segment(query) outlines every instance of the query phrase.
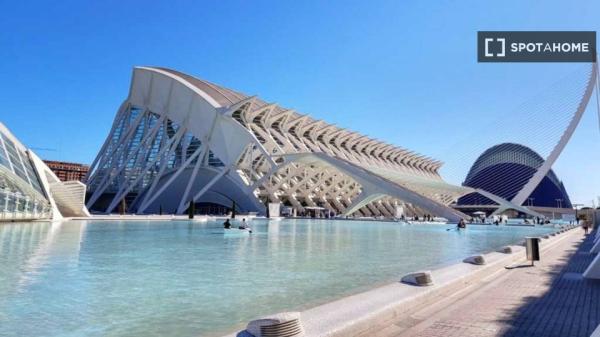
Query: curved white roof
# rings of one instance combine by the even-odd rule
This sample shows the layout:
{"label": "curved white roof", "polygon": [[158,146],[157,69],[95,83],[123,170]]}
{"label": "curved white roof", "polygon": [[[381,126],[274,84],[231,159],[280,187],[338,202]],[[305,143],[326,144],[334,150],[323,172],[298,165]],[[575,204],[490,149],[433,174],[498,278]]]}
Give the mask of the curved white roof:
{"label": "curved white roof", "polygon": [[[252,106],[252,110],[256,111],[264,108],[270,104],[256,97],[247,95],[208,81],[171,69],[163,67],[137,67],[149,70],[156,70],[168,73],[182,79],[201,91],[208,95],[222,107],[228,107],[253,97]],[[408,153],[415,162],[421,163],[425,163],[435,171],[441,167],[442,162],[395,145],[378,140],[354,131],[349,130],[318,120],[314,119],[308,115],[302,114],[292,110],[274,104],[272,115],[276,115],[291,111],[290,120],[298,120],[304,117],[304,124],[319,130],[327,130],[332,133],[339,131],[348,136],[352,135],[353,139],[360,139],[364,142],[370,142],[374,146],[388,147]]]}

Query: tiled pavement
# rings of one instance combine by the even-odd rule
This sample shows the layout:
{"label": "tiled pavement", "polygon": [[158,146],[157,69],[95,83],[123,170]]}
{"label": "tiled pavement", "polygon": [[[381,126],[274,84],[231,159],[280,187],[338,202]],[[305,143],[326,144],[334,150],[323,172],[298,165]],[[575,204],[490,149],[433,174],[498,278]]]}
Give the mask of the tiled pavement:
{"label": "tiled pavement", "polygon": [[575,229],[573,234],[558,243],[548,251],[543,252],[541,261],[534,267],[517,268],[500,273],[475,289],[465,289],[445,306],[427,308],[391,323],[379,331],[369,334],[376,337],[406,336],[429,337],[479,337],[496,336],[513,337],[544,336],[568,337],[589,336],[600,322],[600,281],[584,280],[581,275],[594,256],[588,253],[592,245],[592,235],[584,237],[581,229]]}

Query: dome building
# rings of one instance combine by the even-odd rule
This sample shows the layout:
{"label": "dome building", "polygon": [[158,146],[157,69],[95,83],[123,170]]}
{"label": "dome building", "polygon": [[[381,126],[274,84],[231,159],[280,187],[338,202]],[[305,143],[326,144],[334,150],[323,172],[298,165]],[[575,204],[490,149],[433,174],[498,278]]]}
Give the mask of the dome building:
{"label": "dome building", "polygon": [[[472,166],[462,186],[486,191],[506,200],[513,200],[531,179],[545,161],[538,153],[523,145],[511,143],[503,143],[490,148],[480,155]],[[525,200],[523,206],[538,208],[558,208],[571,209],[572,205],[567,192],[563,184],[552,170],[549,170]],[[468,211],[480,208],[492,209],[499,204],[475,191],[459,198],[457,202],[457,208]]]}

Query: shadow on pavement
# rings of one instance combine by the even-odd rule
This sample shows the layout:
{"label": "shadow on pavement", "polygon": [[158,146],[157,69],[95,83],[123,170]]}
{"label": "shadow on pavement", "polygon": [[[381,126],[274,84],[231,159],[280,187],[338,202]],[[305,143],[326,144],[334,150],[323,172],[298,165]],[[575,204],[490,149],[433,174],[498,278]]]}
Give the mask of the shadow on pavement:
{"label": "shadow on pavement", "polygon": [[[505,337],[526,336],[589,337],[600,322],[600,280],[587,280],[581,277],[573,277],[573,275],[581,275],[594,258],[596,254],[587,254],[593,245],[594,232],[580,242],[574,245],[570,255],[567,259],[562,259],[561,263],[550,266],[540,266],[553,276],[546,283],[550,285],[549,290],[540,296],[525,298],[525,303],[515,311],[508,314],[509,319],[502,321],[510,327],[501,335]],[[542,282],[532,277],[531,282],[532,286],[536,286],[536,282]],[[545,283],[537,283],[539,287]]]}

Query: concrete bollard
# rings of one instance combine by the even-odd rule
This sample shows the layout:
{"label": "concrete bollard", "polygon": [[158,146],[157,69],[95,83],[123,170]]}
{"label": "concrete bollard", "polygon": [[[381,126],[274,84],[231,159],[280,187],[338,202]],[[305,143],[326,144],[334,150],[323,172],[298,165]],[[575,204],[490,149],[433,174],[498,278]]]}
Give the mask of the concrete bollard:
{"label": "concrete bollard", "polygon": [[297,337],[304,336],[304,330],[301,324],[300,316],[300,312],[285,312],[277,314],[263,317],[249,322],[246,329],[247,332],[256,337]]}
{"label": "concrete bollard", "polygon": [[462,261],[465,263],[468,263],[476,265],[485,265],[486,263],[485,258],[481,255],[476,255],[468,257]]}
{"label": "concrete bollard", "polygon": [[431,273],[431,271],[419,271],[421,272],[417,272],[411,273],[406,275],[401,278],[401,282],[404,283],[419,286],[430,286],[434,284],[433,279]]}
{"label": "concrete bollard", "polygon": [[544,239],[548,239],[551,237],[548,235],[544,235],[543,237]]}
{"label": "concrete bollard", "polygon": [[511,254],[513,252],[511,247],[509,246],[504,246],[506,247],[502,247],[499,251],[498,249],[498,252],[506,254]]}

